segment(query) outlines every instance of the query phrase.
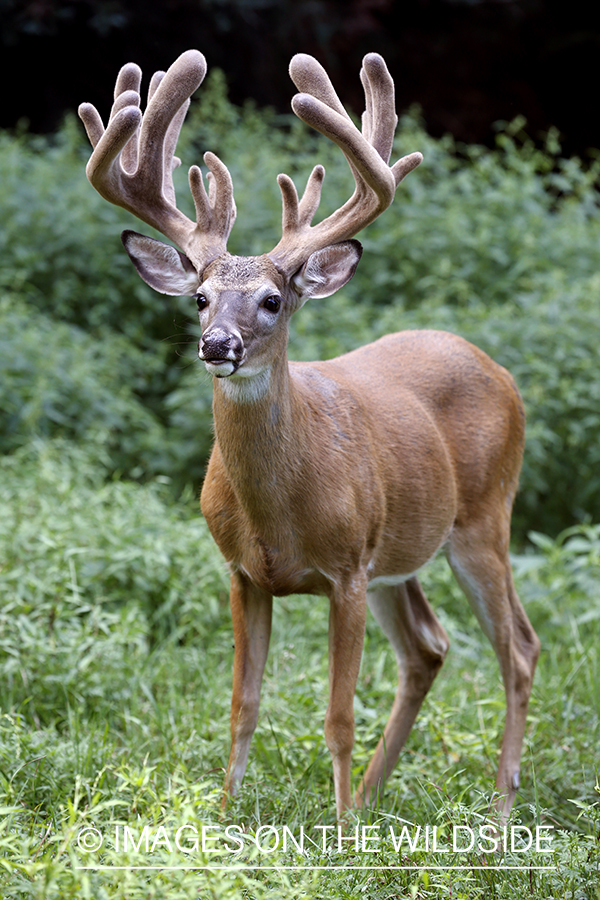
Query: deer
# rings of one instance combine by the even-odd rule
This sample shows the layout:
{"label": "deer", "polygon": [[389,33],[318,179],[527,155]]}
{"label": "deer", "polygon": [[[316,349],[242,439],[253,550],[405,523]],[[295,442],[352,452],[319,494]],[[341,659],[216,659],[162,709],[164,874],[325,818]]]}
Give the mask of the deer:
{"label": "deer", "polygon": [[[512,375],[483,352],[459,336],[435,330],[401,331],[327,361],[297,362],[288,360],[289,321],[305,302],[325,299],[351,280],[363,250],[354,236],[391,205],[398,185],[423,159],[416,151],[389,165],[397,123],[393,80],[381,55],[367,54],[360,73],[366,104],[360,128],[345,109],[324,68],[311,55],[295,54],[288,69],[298,92],[291,101],[294,114],[339,146],[355,179],[354,193],[340,208],[314,225],[325,173],[321,165],[314,166],[301,197],[288,174],[278,175],[282,207],[282,238],[268,254],[247,257],[228,254],[226,246],[236,215],[231,174],[214,152],[205,152],[208,191],[199,166],[189,168],[189,184],[195,208],[195,222],[177,208],[172,172],[181,161],[173,154],[191,97],[206,76],[206,60],[198,50],[189,50],[151,80],[145,112],[140,111],[141,69],[131,62],[120,69],[107,128],[94,106],[86,102],[78,108],[93,149],[85,172],[92,185],[106,200],[127,210],[173,243],[166,243],[127,229],[121,236],[126,251],[146,284],[165,295],[193,297],[198,307],[201,332],[197,354],[213,381],[214,445],[201,492],[201,511],[228,566],[234,645],[230,756],[224,784],[224,807],[242,783],[259,714],[260,693],[270,639],[273,598],[302,593],[323,595],[329,599],[328,662],[330,687],[323,734],[331,756],[337,818],[378,800],[449,647],[448,636],[420,586],[419,571],[442,550],[496,654],[504,685],[506,714],[494,794],[494,816],[507,823],[520,783],[519,770],[528,706],[540,644],[515,590],[509,557],[510,521],[524,449],[524,408]],[[382,737],[353,797],[351,789],[351,757],[355,737],[353,706],[369,608],[389,640],[398,664],[398,687]]]}

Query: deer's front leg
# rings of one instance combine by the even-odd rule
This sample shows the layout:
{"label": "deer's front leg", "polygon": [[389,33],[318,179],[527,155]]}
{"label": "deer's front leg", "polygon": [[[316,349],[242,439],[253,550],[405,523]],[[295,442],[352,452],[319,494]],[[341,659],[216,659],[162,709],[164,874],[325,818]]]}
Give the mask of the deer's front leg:
{"label": "deer's front leg", "polygon": [[363,649],[366,618],[366,576],[352,580],[345,588],[336,588],[330,598],[329,645],[329,702],[325,718],[325,739],[332,757],[337,816],[341,818],[346,810],[352,807],[351,782],[351,757],[354,741],[354,697]]}
{"label": "deer's front leg", "polygon": [[234,637],[234,663],[231,714],[231,734],[232,742],[229,762],[224,788],[223,807],[227,802],[228,794],[235,794],[243,778],[247,764],[251,739],[257,724],[262,680],[268,651],[272,616],[272,596],[254,585],[239,573],[232,573],[231,582],[230,600]]}

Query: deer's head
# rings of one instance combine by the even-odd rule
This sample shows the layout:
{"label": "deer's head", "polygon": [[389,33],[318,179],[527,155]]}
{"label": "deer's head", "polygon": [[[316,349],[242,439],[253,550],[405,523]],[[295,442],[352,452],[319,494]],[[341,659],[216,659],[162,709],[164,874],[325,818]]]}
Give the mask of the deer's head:
{"label": "deer's head", "polygon": [[167,72],[153,75],[145,114],[140,111],[141,70],[132,63],[121,68],[115,88],[115,98],[107,129],[92,104],[81,104],[79,112],[94,150],[86,169],[89,181],[106,200],[125,208],[172,240],[178,247],[127,230],[122,235],[124,246],[142,278],[153,288],[165,294],[193,296],[197,302],[202,330],[199,353],[211,375],[245,378],[265,373],[278,353],[285,352],[289,318],[307,299],[328,297],[353,276],[363,248],[352,237],[391,204],[399,181],[422,161],[421,153],[413,153],[388,166],[396,124],[393,82],[381,56],[372,53],[365,57],[361,74],[367,104],[360,131],[342,106],[324,69],[311,57],[300,53],[292,59],[289,72],[299,92],[291,103],[296,115],[337,143],[346,157],[356,182],[354,194],[341,208],[316,225],[311,224],[320,202],[324,170],[319,164],[312,171],[301,200],[290,177],[282,174],[278,178],[283,204],[282,238],[272,251],[260,257],[238,257],[227,254],[226,245],[236,214],[232,181],[227,167],[209,151],[203,157],[208,170],[208,192],[198,165],[189,169],[189,182],[196,213],[195,223],[176,208],[172,171],[179,163],[173,152],[192,95],[204,78],[207,65],[202,54],[192,49],[181,55]]}

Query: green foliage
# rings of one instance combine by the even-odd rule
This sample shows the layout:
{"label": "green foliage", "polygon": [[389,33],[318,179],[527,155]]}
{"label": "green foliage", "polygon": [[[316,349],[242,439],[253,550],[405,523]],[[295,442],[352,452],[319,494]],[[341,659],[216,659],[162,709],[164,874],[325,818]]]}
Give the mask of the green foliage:
{"label": "green foliage", "polygon": [[135,389],[140,389],[160,371],[160,360],[143,353],[120,335],[110,331],[96,337],[77,326],[57,321],[46,313],[37,312],[17,295],[0,297],[0,451],[6,453],[29,442],[36,436],[47,437],[61,436],[76,441],[104,447],[109,454],[114,468],[135,475],[160,470],[161,454],[167,458],[162,463],[168,468],[169,451],[162,427],[151,411],[140,402]]}
{"label": "green foliage", "polygon": [[566,523],[600,520],[600,381],[597,376],[595,362],[600,334],[600,273],[571,282],[564,272],[558,270],[534,291],[518,296],[512,309],[503,310],[504,328],[492,318],[472,336],[513,373],[523,393],[529,422],[521,492],[518,502],[518,526],[556,535]]}
{"label": "green foliage", "polygon": [[[55,320],[18,296],[10,294],[0,298],[0,452],[9,452],[37,437],[63,437],[101,448],[109,460],[111,471],[138,479],[168,473],[176,489],[200,481],[212,441],[211,389],[207,375],[182,357],[171,379],[160,344],[146,353],[123,335],[105,328],[92,334],[78,326]],[[181,388],[170,383],[187,369],[186,409],[182,408]],[[173,389],[165,396],[155,397],[157,382],[164,389],[166,380]]]}
{"label": "green foliage", "polygon": [[427,136],[413,116],[404,119],[395,146],[396,155],[420,148],[425,162],[400,186],[394,205],[365,232],[365,254],[352,289],[380,304],[397,304],[400,295],[403,308],[419,308],[424,301],[433,307],[464,306],[481,301],[490,309],[538,286],[560,270],[585,279],[600,269],[596,193],[597,163],[585,169],[577,159],[562,159],[553,134],[549,135],[546,149],[536,149],[518,130],[523,123],[518,120],[499,135],[496,150],[458,145],[449,138],[434,140]]}

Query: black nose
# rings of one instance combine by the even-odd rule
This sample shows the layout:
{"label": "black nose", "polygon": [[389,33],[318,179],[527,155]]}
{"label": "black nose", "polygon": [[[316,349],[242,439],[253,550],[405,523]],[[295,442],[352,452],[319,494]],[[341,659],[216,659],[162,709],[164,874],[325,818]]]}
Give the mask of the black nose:
{"label": "black nose", "polygon": [[201,349],[203,358],[207,360],[211,360],[239,359],[243,351],[243,345],[240,335],[230,333],[218,328],[210,328],[202,335],[201,342]]}

